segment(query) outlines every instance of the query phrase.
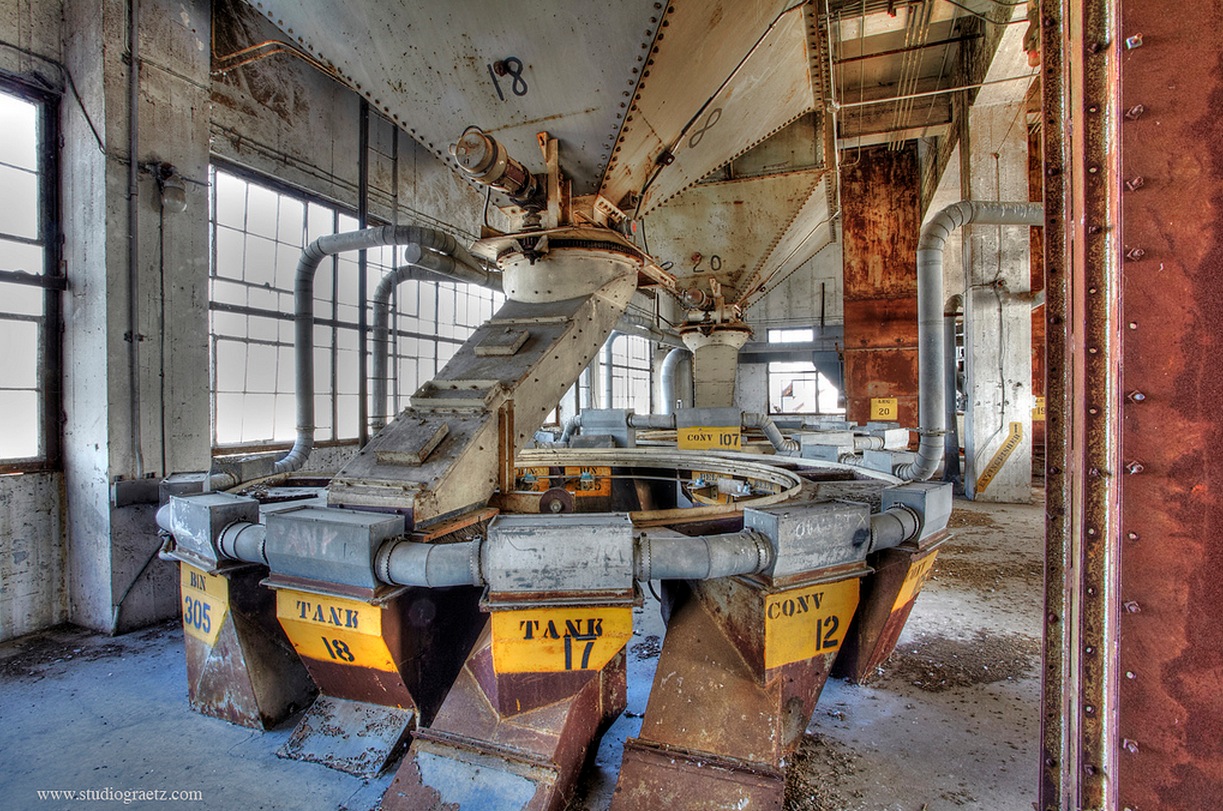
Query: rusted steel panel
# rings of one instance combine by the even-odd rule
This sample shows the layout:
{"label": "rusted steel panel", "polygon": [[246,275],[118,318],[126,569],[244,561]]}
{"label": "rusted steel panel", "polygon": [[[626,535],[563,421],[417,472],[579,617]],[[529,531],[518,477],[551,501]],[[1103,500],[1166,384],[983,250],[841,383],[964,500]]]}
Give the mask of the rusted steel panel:
{"label": "rusted steel panel", "polygon": [[1120,126],[1123,174],[1120,178],[1123,286],[1119,321],[1123,344],[1122,407],[1117,430],[1121,441],[1120,613],[1120,708],[1117,731],[1119,807],[1177,809],[1216,807],[1223,799],[1223,703],[1218,692],[1223,673],[1223,545],[1223,497],[1217,484],[1223,474],[1222,377],[1217,368],[1223,345],[1223,153],[1223,12],[1217,2],[1186,0],[1171,14],[1168,5],[1150,0],[1129,0],[1121,6]]}
{"label": "rusted steel panel", "polygon": [[868,563],[875,571],[863,579],[861,601],[833,669],[833,674],[855,683],[868,683],[875,674],[877,669],[891,654],[924,584],[930,575],[938,549],[949,537],[945,532],[934,536],[920,545],[907,545],[882,551],[868,558]]}
{"label": "rusted steel panel", "polygon": [[[1031,320],[1032,391],[1034,398],[1044,398],[1046,394],[1046,307],[1033,309]],[[1042,128],[1029,128],[1028,145],[1028,157],[1029,201],[1041,202],[1043,195],[1043,167]],[[1034,293],[1043,292],[1045,285],[1044,254],[1044,227],[1032,227],[1030,231],[1030,290]],[[1045,439],[1045,420],[1033,418],[1032,423],[1032,440],[1034,452],[1043,447]],[[1032,83],[1039,102],[1040,81]]]}
{"label": "rusted steel panel", "polygon": [[920,228],[919,169],[915,146],[911,145],[902,150],[892,152],[885,147],[862,150],[858,162],[842,166],[842,210],[844,249],[844,300],[888,298],[916,298],[916,251]]}
{"label": "rusted steel panel", "polygon": [[623,650],[601,670],[528,674],[497,674],[492,665],[492,634],[486,628],[431,726],[417,732],[409,753],[383,799],[381,807],[390,811],[443,811],[457,807],[509,811],[560,811],[570,799],[580,770],[598,733],[625,708],[626,669]]}
{"label": "rusted steel panel", "polygon": [[1082,84],[1071,93],[1071,108],[1079,123],[1075,125],[1075,245],[1082,262],[1072,282],[1073,322],[1076,326],[1071,366],[1076,396],[1071,407],[1074,443],[1067,458],[1073,461],[1075,488],[1081,497],[1081,513],[1073,529],[1074,572],[1078,575],[1072,605],[1081,647],[1071,660],[1079,678],[1072,705],[1077,735],[1078,805],[1087,808],[1115,808],[1117,800],[1117,743],[1118,543],[1120,463],[1117,436],[1120,415],[1117,391],[1120,355],[1118,324],[1122,245],[1119,202],[1121,164],[1117,152],[1117,75],[1122,49],[1117,6],[1112,0],[1083,0],[1080,25],[1070,30],[1082,32],[1082,40],[1070,42],[1076,56],[1083,59]]}
{"label": "rusted steel panel", "polygon": [[[896,397],[900,402],[900,424],[917,425],[917,345],[916,250],[920,227],[920,179],[915,147],[897,151],[874,149],[863,150],[858,161],[842,170],[845,368],[845,388],[848,420],[868,421],[870,397]],[[888,349],[882,353],[862,350]]]}
{"label": "rusted steel panel", "polygon": [[354,666],[338,661],[328,661],[303,656],[302,660],[322,693],[333,697],[394,707],[419,709],[422,719],[429,720],[440,704],[484,621],[478,609],[479,591],[469,588],[437,589],[411,589],[387,602],[382,615],[382,637],[397,668],[395,672]]}
{"label": "rusted steel panel", "polygon": [[612,808],[639,811],[734,811],[741,808],[756,811],[782,811],[786,782],[783,772],[760,765],[719,759],[703,752],[692,753],[635,739],[626,740],[621,770],[632,778],[618,783]]}
{"label": "rusted steel panel", "polygon": [[[857,584],[852,582],[852,602],[844,606],[844,619],[823,617],[813,634],[815,652],[781,655],[769,637],[769,623],[779,621],[772,632],[788,630],[782,619],[809,610],[805,598],[813,595],[797,581],[772,585],[742,577],[673,585],[666,594],[667,635],[639,738],[628,741],[612,807],[616,811],[656,808],[683,811],[742,808],[782,808],[785,758],[794,751],[813,711],[857,602]],[[822,571],[823,579],[812,580],[809,572],[805,583],[819,583],[822,596],[865,573],[865,566],[850,565]],[[836,612],[829,604],[816,601],[810,611]],[[824,648],[814,639],[832,640],[836,647]]]}
{"label": "rusted steel panel", "polygon": [[1062,47],[1068,28],[1061,3],[1043,3],[1040,10],[1041,22],[1042,147],[1044,176],[1046,300],[1044,311],[1047,325],[1046,512],[1045,580],[1042,672],[1040,780],[1038,786],[1039,811],[1056,811],[1070,807],[1070,791],[1077,776],[1076,765],[1068,746],[1067,692],[1073,684],[1068,665],[1072,630],[1069,613],[1070,546],[1073,494],[1067,467],[1070,448],[1070,407],[1073,402],[1069,387],[1070,334],[1066,326],[1069,316],[1069,284],[1072,266],[1068,236],[1071,220],[1069,172],[1072,162],[1067,135],[1069,126],[1069,64],[1071,49]]}
{"label": "rusted steel panel", "polygon": [[276,620],[274,593],[258,584],[266,574],[266,568],[250,566],[237,569],[221,575],[228,580],[229,603],[224,622],[213,646],[190,634],[184,634],[189,703],[197,712],[256,729],[270,729],[310,702],[315,692],[315,687]]}

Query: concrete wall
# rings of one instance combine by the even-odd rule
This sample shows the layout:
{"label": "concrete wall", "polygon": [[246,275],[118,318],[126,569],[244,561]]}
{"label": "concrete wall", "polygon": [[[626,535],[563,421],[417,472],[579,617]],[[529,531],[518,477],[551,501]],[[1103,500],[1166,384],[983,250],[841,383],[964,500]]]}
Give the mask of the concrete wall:
{"label": "concrete wall", "polygon": [[0,642],[67,620],[66,592],[64,586],[66,553],[63,528],[63,479],[62,474],[51,472],[0,477]]}
{"label": "concrete wall", "polygon": [[[63,512],[63,476],[57,472],[19,474],[0,477],[0,641],[65,621],[67,614],[65,579],[66,548]],[[10,0],[0,5],[0,71],[43,88],[60,89],[66,84],[58,63],[63,59],[60,30],[61,4],[44,0]]]}
{"label": "concrete wall", "polygon": [[756,332],[754,340],[761,341],[767,339],[766,329],[789,326],[804,327],[819,324],[821,295],[823,290],[825,324],[842,324],[844,299],[842,245],[839,240],[827,245],[747,310],[745,318]]}
{"label": "concrete wall", "polygon": [[[62,91],[62,230],[69,289],[64,296],[64,473],[0,479],[0,638],[65,620],[112,633],[174,615],[178,605],[175,569],[157,561],[152,506],[113,508],[109,494],[115,480],[207,469],[211,463],[208,316],[209,219],[208,166],[214,155],[355,210],[357,206],[359,101],[346,87],[283,54],[238,69],[216,80],[210,77],[213,4],[205,0],[141,0],[137,165],[144,167],[169,161],[187,181],[187,211],[162,213],[159,184],[149,170],[139,173],[136,222],[128,216],[129,123],[127,5],[125,0],[17,0],[0,9],[0,69]],[[479,233],[484,198],[428,152],[376,115],[370,125],[370,213],[387,222],[431,224],[470,239]],[[217,3],[219,51],[226,52],[278,35],[264,20],[237,0]],[[130,371],[129,229],[135,231],[137,372]],[[348,447],[322,450],[309,467],[334,470],[352,452]],[[70,73],[81,99],[66,89]],[[495,209],[490,224],[505,225]]]}

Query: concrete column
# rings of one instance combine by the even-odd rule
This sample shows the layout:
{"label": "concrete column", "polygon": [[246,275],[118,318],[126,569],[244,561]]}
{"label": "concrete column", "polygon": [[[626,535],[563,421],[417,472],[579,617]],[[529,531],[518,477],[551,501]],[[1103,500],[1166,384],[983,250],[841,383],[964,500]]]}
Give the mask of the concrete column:
{"label": "concrete column", "polygon": [[683,335],[684,344],[693,352],[692,367],[693,371],[695,407],[702,408],[733,407],[735,403],[735,389],[739,351],[750,336],[750,332],[742,329],[716,329],[708,335],[698,332],[691,332]]}
{"label": "concrete column", "polygon": [[[165,0],[141,0],[137,164],[172,162],[187,179],[187,211],[162,213],[158,184],[148,170],[140,173],[135,243],[138,257],[136,335],[130,335],[128,178],[129,138],[127,3],[122,0],[87,0],[64,7],[65,63],[75,76],[83,104],[63,103],[64,148],[62,165],[64,254],[70,287],[65,299],[65,471],[69,559],[69,616],[74,623],[112,633],[175,615],[178,603],[175,569],[155,560],[158,543],[151,505],[113,507],[111,485],[117,479],[207,469],[209,462],[207,299],[208,235],[209,4],[200,0],[172,4]],[[130,399],[137,390],[140,398],[138,465]],[[134,377],[129,364],[129,340],[138,341],[139,365]]]}
{"label": "concrete column", "polygon": [[[968,288],[965,295],[965,335],[967,399],[965,418],[966,492],[974,499],[997,502],[1029,502],[1031,497],[1031,409],[1033,405],[1031,379],[1030,233],[1028,227],[973,225],[962,236],[966,243]],[[972,107],[969,120],[969,181],[972,199],[1009,201],[1028,200],[1028,141],[1021,101]]]}
{"label": "concrete column", "polygon": [[845,389],[848,419],[862,422],[869,420],[871,398],[897,398],[899,424],[916,428],[918,420],[918,383],[916,253],[920,220],[920,178],[916,147],[912,143],[897,152],[881,147],[862,151],[858,162],[842,168],[842,183],[845,349]]}

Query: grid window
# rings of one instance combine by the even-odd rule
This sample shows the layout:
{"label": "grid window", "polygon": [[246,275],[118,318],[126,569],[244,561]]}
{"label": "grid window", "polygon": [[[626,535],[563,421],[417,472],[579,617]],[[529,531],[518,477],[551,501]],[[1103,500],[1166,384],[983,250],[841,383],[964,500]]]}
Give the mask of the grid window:
{"label": "grid window", "polygon": [[768,363],[769,410],[773,413],[828,414],[843,413],[844,409],[838,406],[839,391],[829,378],[818,372],[814,364],[808,361],[790,362],[779,361]]}
{"label": "grid window", "polygon": [[0,197],[0,347],[0,413],[4,413],[5,429],[0,432],[0,465],[7,471],[43,467],[57,455],[58,439],[55,416],[58,411],[59,348],[51,343],[59,331],[59,291],[64,280],[55,275],[54,202],[56,187],[53,163],[52,100],[15,85],[0,84],[0,187],[5,191]]}
{"label": "grid window", "polygon": [[791,343],[812,342],[814,339],[814,328],[784,328],[782,329],[769,329],[767,332],[767,343]]}
{"label": "grid window", "polygon": [[[335,207],[216,168],[212,170],[213,207],[212,328],[214,415],[214,446],[223,447],[276,444],[291,441],[296,433],[293,328],[293,291],[297,262],[304,247],[321,236],[358,229],[357,218]],[[388,392],[393,414],[458,350],[464,340],[502,304],[502,295],[465,284],[408,281],[399,285],[392,296]],[[314,306],[315,438],[318,442],[351,440],[359,436],[361,350],[358,252],[326,258],[316,272]],[[388,246],[366,251],[367,295],[371,298],[380,281],[396,267],[400,249]]]}
{"label": "grid window", "polygon": [[607,407],[616,408],[630,408],[639,413],[651,413],[651,403],[653,343],[644,337],[621,334],[612,337],[611,369],[604,372],[611,375],[612,384],[611,389],[612,401]]}

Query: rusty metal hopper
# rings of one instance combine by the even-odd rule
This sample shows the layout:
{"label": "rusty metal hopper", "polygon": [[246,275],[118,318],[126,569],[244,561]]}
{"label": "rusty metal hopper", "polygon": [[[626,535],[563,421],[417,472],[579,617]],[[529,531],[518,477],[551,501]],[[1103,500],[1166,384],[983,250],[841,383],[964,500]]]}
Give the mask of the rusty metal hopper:
{"label": "rusty metal hopper", "polygon": [[[443,161],[450,162],[447,147],[468,125],[476,124],[502,142],[533,171],[544,171],[535,135],[545,130],[561,142],[564,172],[573,180],[573,195],[600,194],[636,219],[645,218],[649,247],[686,284],[708,284],[708,265],[690,261],[694,254],[722,259],[719,281],[740,304],[767,288],[768,280],[796,268],[831,238],[834,191],[823,157],[830,152],[822,112],[826,106],[827,50],[816,8],[810,4],[761,0],[749,3],[699,2],[669,5],[648,0],[566,6],[522,0],[453,3],[356,0],[335,5],[261,0],[250,4]],[[747,159],[764,143],[748,175],[727,176],[737,159]],[[748,217],[734,211],[744,204],[752,208]],[[691,228],[694,220],[719,227]]]}

